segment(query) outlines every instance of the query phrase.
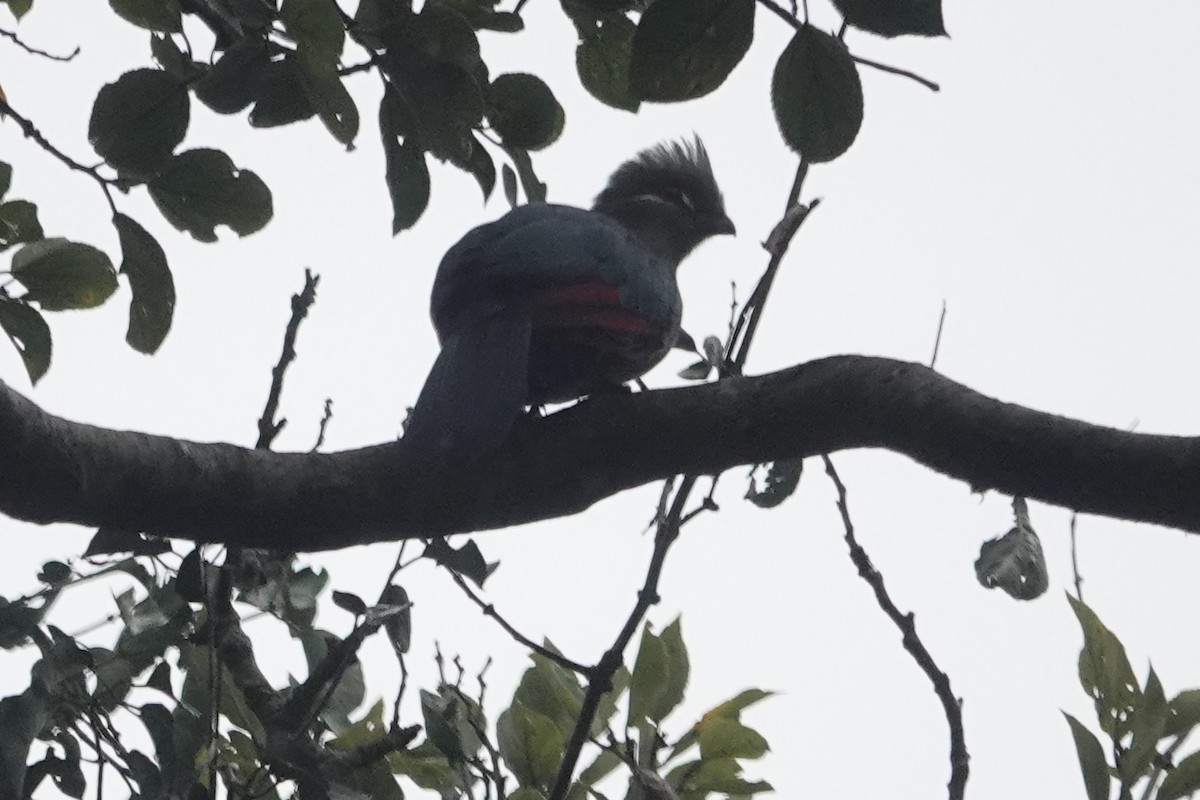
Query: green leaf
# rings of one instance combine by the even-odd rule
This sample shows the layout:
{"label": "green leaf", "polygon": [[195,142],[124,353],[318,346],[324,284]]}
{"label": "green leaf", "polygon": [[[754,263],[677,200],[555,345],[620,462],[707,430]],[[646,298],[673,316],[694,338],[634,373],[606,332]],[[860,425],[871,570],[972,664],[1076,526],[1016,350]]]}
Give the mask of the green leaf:
{"label": "green leaf", "polygon": [[944,25],[941,0],[833,0],[833,4],[844,17],[847,23],[862,30],[890,37],[907,34],[927,36],[946,36]]}
{"label": "green leaf", "polygon": [[[611,107],[636,113],[640,105],[640,99],[631,92],[629,71],[636,25],[622,13],[612,13],[599,16],[584,15],[576,11],[571,13],[580,34],[580,42],[576,50],[576,68],[582,85],[592,96]],[[564,0],[564,7],[568,7],[568,0]]]}
{"label": "green leaf", "polygon": [[61,238],[48,238],[24,245],[12,259],[11,272],[29,291],[24,300],[37,302],[43,311],[55,311],[92,308],[102,304],[117,288],[116,272],[108,256],[95,247]]}
{"label": "green leaf", "polygon": [[299,45],[324,50],[330,61],[340,55],[343,47],[345,32],[341,17],[333,0],[283,0],[279,14],[286,29]]}
{"label": "green leaf", "polygon": [[251,126],[264,128],[281,126],[309,119],[317,113],[311,101],[300,75],[296,52],[286,54],[283,60],[269,63],[262,73],[255,96],[255,105],[249,116]]}
{"label": "green leaf", "polygon": [[756,759],[762,757],[770,749],[766,739],[756,731],[746,726],[737,719],[719,718],[711,721],[699,734],[699,743],[702,760],[725,757]]}
{"label": "green leaf", "polygon": [[240,112],[251,104],[256,98],[263,75],[271,63],[265,41],[257,38],[248,37],[235,42],[193,87],[197,98],[207,106],[218,113],[229,114]]}
{"label": "green leaf", "polygon": [[430,177],[424,153],[416,143],[416,137],[408,135],[402,143],[399,138],[407,126],[402,122],[403,110],[393,90],[387,90],[381,100],[379,122],[386,164],[385,177],[393,210],[392,235],[413,226],[427,207],[430,194]]}
{"label": "green leaf", "polygon": [[37,217],[37,208],[34,203],[23,200],[12,200],[0,204],[0,252],[18,243],[37,241],[45,236]]}
{"label": "green leaf", "polygon": [[650,718],[656,708],[660,697],[664,692],[670,678],[668,667],[670,655],[662,639],[651,632],[648,622],[643,629],[643,633],[632,673],[628,714],[627,728],[637,727],[643,720]]}
{"label": "green leaf", "polygon": [[1163,736],[1179,736],[1192,730],[1200,721],[1200,689],[1184,690],[1170,700],[1169,705],[1170,713],[1163,731]]}
{"label": "green leaf", "polygon": [[514,704],[519,703],[528,709],[544,716],[554,722],[566,736],[574,729],[581,707],[584,693],[575,675],[543,655],[531,654],[532,665],[522,676],[514,697]]}
{"label": "green leaf", "polygon": [[987,588],[1001,587],[1012,597],[1023,600],[1035,599],[1045,592],[1049,584],[1048,572],[1039,538],[1031,526],[1027,504],[1023,497],[1015,496],[1013,500],[1015,527],[1002,537],[989,540],[982,545],[979,559],[974,563],[978,581]]}
{"label": "green leaf", "polygon": [[1110,777],[1102,746],[1094,734],[1070,714],[1063,712],[1072,732],[1088,799],[1089,800],[1107,800],[1109,795]]}
{"label": "green leaf", "polygon": [[11,186],[12,168],[7,162],[0,161],[0,199],[7,193]]}
{"label": "green leaf", "polygon": [[660,638],[666,654],[665,670],[666,681],[651,707],[649,718],[655,722],[660,722],[674,710],[683,699],[690,674],[690,664],[685,644],[682,637],[681,618],[677,617],[663,632]]}
{"label": "green leaf", "polygon": [[1200,790],[1200,751],[1189,755],[1177,764],[1172,770],[1168,772],[1156,795],[1157,800],[1174,800],[1191,795]]}
{"label": "green leaf", "polygon": [[395,773],[407,776],[418,786],[425,789],[439,789],[452,783],[453,774],[446,758],[428,739],[420,745],[401,752],[388,753],[387,759],[390,767]]}
{"label": "green leaf", "polygon": [[539,150],[554,142],[561,134],[565,120],[564,111],[548,86],[537,76],[525,73],[507,73],[498,76],[492,81],[488,95],[489,102],[488,119],[507,146],[531,150]]}
{"label": "green leaf", "polygon": [[19,21],[31,9],[33,0],[3,0],[7,4],[14,17]]}
{"label": "green leaf", "polygon": [[733,758],[702,759],[699,767],[684,784],[686,788],[707,792],[718,792],[730,795],[743,796],[772,790],[770,784],[763,781],[748,781],[741,777],[742,766]]}
{"label": "green leaf", "polygon": [[144,68],[127,72],[116,81],[101,88],[94,103],[89,124],[88,137],[96,152],[124,176],[140,180],[150,178],[161,168],[184,138],[189,122],[189,97],[184,83],[177,77],[163,70]]}
{"label": "green leaf", "polygon": [[454,708],[448,705],[444,698],[424,690],[420,690],[420,698],[425,727],[425,733],[431,743],[452,763],[462,762],[466,755],[466,750],[459,728],[455,722]]}
{"label": "green leaf", "polygon": [[755,0],[656,0],[642,16],[633,39],[629,76],[631,92],[640,99],[657,102],[676,102],[698,98],[708,94],[720,86],[745,55],[753,39]]}
{"label": "green leaf", "polygon": [[136,26],[158,32],[176,33],[182,31],[180,6],[177,0],[109,0],[110,7],[121,17]]}
{"label": "green leaf", "polygon": [[528,708],[518,701],[514,701],[511,707],[501,714],[497,722],[497,737],[499,749],[507,767],[513,771],[522,787],[547,787],[556,775],[568,734],[563,732],[551,719]]}
{"label": "green leaf", "polygon": [[357,107],[338,74],[337,60],[329,56],[326,50],[301,43],[296,52],[300,81],[313,107],[326,127],[336,140],[349,148],[357,134],[360,122]]}
{"label": "green leaf", "polygon": [[782,460],[772,463],[764,482],[763,488],[759,491],[752,475],[745,498],[760,508],[772,508],[781,504],[797,490],[803,467],[803,458]]}
{"label": "green leaf", "polygon": [[1118,758],[1118,767],[1123,785],[1130,787],[1146,773],[1157,753],[1156,747],[1164,729],[1170,711],[1159,678],[1151,667],[1143,690],[1133,711],[1131,724],[1132,740],[1128,749]]}
{"label": "green leaf", "polygon": [[742,710],[774,694],[774,692],[757,689],[747,689],[730,699],[709,710],[702,717],[675,745],[665,761],[671,760],[697,743],[700,736],[708,726],[715,724],[717,720],[728,719],[738,720]]}
{"label": "green leaf", "polygon": [[776,64],[772,84],[772,102],[779,128],[788,146],[812,163],[831,161],[846,151],[856,138],[863,120],[863,100],[861,82],[855,65],[845,45],[838,39],[805,23],[794,36]]}
{"label": "green leaf", "polygon": [[1089,607],[1068,595],[1067,598],[1078,619],[1084,635],[1084,644],[1079,657],[1079,673],[1081,684],[1088,695],[1093,698],[1100,727],[1107,734],[1115,740],[1123,739],[1129,731],[1130,718],[1138,700],[1139,688],[1122,643],[1099,619]]}
{"label": "green leaf", "polygon": [[194,149],[177,154],[149,185],[151,197],[168,221],[178,229],[187,232],[201,242],[217,242],[215,227],[225,224],[242,237],[260,230],[272,218],[273,210],[270,190],[253,171],[236,168],[227,154],[221,151],[208,149]]}
{"label": "green leaf", "polygon": [[132,294],[126,340],[131,347],[141,353],[150,354],[156,352],[170,330],[176,298],[174,283],[164,251],[154,237],[132,218],[119,213],[112,218],[118,233],[123,257],[120,272],[129,278]]}

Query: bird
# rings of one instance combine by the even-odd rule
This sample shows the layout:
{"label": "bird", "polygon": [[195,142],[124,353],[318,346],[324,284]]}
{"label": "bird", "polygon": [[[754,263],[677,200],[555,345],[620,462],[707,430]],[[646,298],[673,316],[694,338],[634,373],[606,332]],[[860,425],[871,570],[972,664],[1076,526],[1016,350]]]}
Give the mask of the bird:
{"label": "bird", "polygon": [[422,455],[491,451],[500,446],[527,405],[536,407],[616,390],[647,372],[665,357],[681,333],[682,300],[676,277],[677,267],[696,246],[712,236],[735,233],[703,142],[697,137],[691,141],[667,142],[650,147],[618,166],[589,209],[544,202],[518,206],[497,220],[473,228],[448,250],[439,265],[431,293],[430,312],[441,349],[412,410],[404,437]]}

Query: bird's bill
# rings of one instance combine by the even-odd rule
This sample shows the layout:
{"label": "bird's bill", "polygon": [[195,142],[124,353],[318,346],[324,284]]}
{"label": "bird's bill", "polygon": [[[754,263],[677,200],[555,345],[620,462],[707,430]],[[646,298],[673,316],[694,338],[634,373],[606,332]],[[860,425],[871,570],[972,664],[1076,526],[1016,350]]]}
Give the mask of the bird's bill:
{"label": "bird's bill", "polygon": [[723,234],[732,235],[736,235],[736,228],[733,222],[726,215],[723,215],[712,218],[712,231],[714,235],[719,235]]}

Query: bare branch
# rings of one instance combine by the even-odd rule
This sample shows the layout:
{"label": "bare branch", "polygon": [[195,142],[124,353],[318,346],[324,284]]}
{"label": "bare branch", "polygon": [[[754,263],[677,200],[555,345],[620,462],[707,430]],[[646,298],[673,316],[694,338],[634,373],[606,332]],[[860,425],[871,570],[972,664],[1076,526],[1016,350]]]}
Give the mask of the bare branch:
{"label": "bare branch", "polygon": [[[292,361],[296,358],[295,344],[300,324],[306,316],[315,299],[320,277],[306,268],[304,286],[301,292],[292,296],[291,303],[292,314],[286,328],[282,351],[278,362],[272,370],[272,382],[262,416],[258,423],[258,437],[256,449],[269,449],[274,440],[286,424],[286,419],[276,420],[285,374]],[[323,435],[324,422],[321,429]]]}
{"label": "bare branch", "polygon": [[903,647],[932,682],[935,693],[942,705],[948,722],[951,742],[950,753],[951,773],[948,796],[950,800],[960,800],[964,797],[969,768],[969,755],[966,748],[961,706],[961,702],[954,696],[948,676],[940,669],[917,633],[913,614],[900,611],[887,592],[882,575],[876,570],[869,557],[857,540],[848,509],[847,492],[830,458],[822,455],[826,471],[835,486],[838,496],[837,505],[843,521],[846,541],[858,573],[871,588],[879,606],[902,633]]}
{"label": "bare branch", "polygon": [[20,39],[15,32],[4,29],[0,29],[0,36],[9,39],[20,48],[33,55],[60,62],[67,62],[71,61],[81,53],[80,47],[76,46],[74,50],[66,56],[53,54],[30,46]]}

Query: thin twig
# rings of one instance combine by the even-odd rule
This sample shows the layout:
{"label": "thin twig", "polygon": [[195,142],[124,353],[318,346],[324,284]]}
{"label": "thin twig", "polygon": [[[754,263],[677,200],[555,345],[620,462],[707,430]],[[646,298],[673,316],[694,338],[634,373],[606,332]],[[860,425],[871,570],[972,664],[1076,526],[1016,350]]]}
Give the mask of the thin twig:
{"label": "thin twig", "polygon": [[835,487],[838,497],[837,505],[844,525],[845,539],[850,550],[850,556],[860,575],[870,586],[880,607],[902,633],[903,646],[931,681],[936,695],[941,702],[949,727],[951,743],[950,752],[951,775],[948,785],[949,800],[963,800],[969,770],[969,756],[965,743],[961,703],[954,695],[948,677],[938,666],[917,633],[913,614],[901,612],[890,597],[885,587],[883,577],[873,565],[869,557],[856,538],[848,509],[846,489],[828,455],[822,455],[826,471]]}
{"label": "thin twig", "polygon": [[36,127],[31,120],[18,113],[5,99],[0,98],[0,117],[11,117],[20,126],[25,137],[31,139],[47,152],[62,162],[72,170],[81,172],[90,176],[100,185],[109,206],[114,216],[118,213],[111,192],[111,187],[115,182],[102,176],[96,167],[89,167],[71,158],[48,141],[45,137]]}
{"label": "thin twig", "polygon": [[0,36],[10,39],[16,45],[30,54],[42,57],[51,60],[61,62],[69,62],[81,53],[80,46],[76,46],[74,50],[67,56],[55,55],[50,53],[30,46],[21,40],[15,32],[0,28]]}
{"label": "thin twig", "polygon": [[935,338],[935,343],[929,369],[934,369],[939,351],[945,321],[947,312],[947,305],[945,300],[943,300],[939,322]]}
{"label": "thin twig", "polygon": [[800,162],[785,206],[784,215],[765,245],[772,254],[767,267],[744,307],[726,348],[726,361],[732,365],[734,374],[741,374],[770,290],[792,238],[813,208],[817,206],[819,201],[814,201],[806,207],[799,204],[799,198],[808,169],[808,162],[802,158]]}
{"label": "thin twig", "polygon": [[584,744],[588,741],[590,729],[603,695],[612,690],[612,678],[623,662],[623,653],[636,632],[649,608],[660,600],[657,591],[667,552],[678,536],[684,507],[697,479],[695,475],[684,475],[668,515],[657,527],[654,548],[642,588],[638,593],[637,600],[622,629],[610,647],[591,671],[588,685],[573,732],[565,750],[552,792],[549,796],[549,800],[564,800],[570,787],[576,766]]}
{"label": "thin twig", "polygon": [[292,296],[291,303],[292,315],[286,328],[282,351],[279,360],[272,371],[272,383],[262,416],[258,423],[259,436],[256,445],[256,449],[269,449],[271,444],[286,424],[286,419],[276,420],[284,377],[289,366],[296,357],[295,344],[299,327],[316,298],[316,290],[320,277],[305,268],[305,283],[301,292]]}
{"label": "thin twig", "polygon": [[1077,512],[1073,511],[1070,521],[1070,541],[1071,559],[1075,590],[1076,588],[1076,599],[1083,603],[1082,588],[1082,579],[1078,564],[1077,555],[1077,543],[1076,534]]}
{"label": "thin twig", "polygon": [[940,91],[940,85],[910,71],[877,62],[860,57],[851,55],[852,59],[857,63],[888,73],[908,78],[936,92]]}
{"label": "thin twig", "polygon": [[324,445],[328,425],[333,415],[332,408],[332,399],[327,397],[324,403],[323,415],[320,421],[318,435],[316,442],[313,448],[313,452],[317,451]]}
{"label": "thin twig", "polygon": [[462,575],[455,570],[447,568],[447,570],[456,584],[460,587],[470,600],[478,606],[486,617],[491,618],[515,640],[536,653],[556,663],[565,668],[582,675],[588,675],[592,674],[592,668],[575,661],[538,644],[520,632],[495,610],[494,606],[480,598],[470,587]]}

